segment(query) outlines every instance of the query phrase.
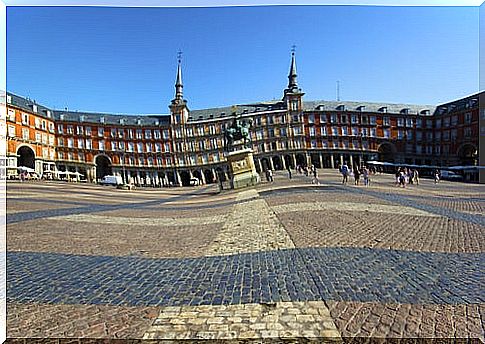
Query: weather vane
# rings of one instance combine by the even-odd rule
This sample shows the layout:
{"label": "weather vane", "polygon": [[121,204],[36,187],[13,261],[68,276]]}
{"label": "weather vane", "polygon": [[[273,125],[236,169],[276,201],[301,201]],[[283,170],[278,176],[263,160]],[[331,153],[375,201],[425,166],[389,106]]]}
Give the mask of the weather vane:
{"label": "weather vane", "polygon": [[179,63],[181,62],[182,54],[183,54],[181,50],[179,50],[177,54],[177,58]]}
{"label": "weather vane", "polygon": [[295,53],[296,49],[296,45],[292,45],[292,49],[291,50],[293,55]]}

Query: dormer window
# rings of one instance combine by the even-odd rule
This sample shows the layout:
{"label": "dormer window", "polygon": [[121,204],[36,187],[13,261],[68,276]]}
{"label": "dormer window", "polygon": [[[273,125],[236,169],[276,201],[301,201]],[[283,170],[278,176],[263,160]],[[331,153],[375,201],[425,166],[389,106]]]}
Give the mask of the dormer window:
{"label": "dormer window", "polygon": [[122,117],[119,121],[119,122],[122,126],[125,122],[125,119],[123,118]]}
{"label": "dormer window", "polygon": [[142,121],[139,117],[137,120],[137,125],[141,125],[142,123]]}
{"label": "dormer window", "polygon": [[409,108],[405,108],[400,111],[401,114],[407,114],[405,115],[409,114],[409,110],[411,110]]}
{"label": "dormer window", "polygon": [[79,117],[79,121],[82,122],[84,122],[85,118],[85,116],[84,115],[80,115]]}
{"label": "dormer window", "polygon": [[65,115],[64,114],[60,114],[60,120],[63,121],[65,117]]}
{"label": "dormer window", "polygon": [[359,107],[358,105],[357,110],[361,112],[365,110],[365,106],[363,105],[360,106]]}
{"label": "dormer window", "polygon": [[385,106],[380,108],[379,107],[378,111],[383,113],[387,113],[388,112],[388,108]]}
{"label": "dormer window", "polygon": [[37,113],[38,109],[38,108],[36,104],[34,104],[32,105],[33,111],[33,112]]}
{"label": "dormer window", "polygon": [[346,109],[345,105],[343,104],[339,105],[335,108],[340,111],[345,111]]}
{"label": "dormer window", "polygon": [[9,95],[7,95],[6,100],[8,104],[11,104],[12,100],[11,96]]}
{"label": "dormer window", "polygon": [[99,120],[100,122],[101,123],[105,123],[105,117],[103,116],[102,117],[101,116]]}

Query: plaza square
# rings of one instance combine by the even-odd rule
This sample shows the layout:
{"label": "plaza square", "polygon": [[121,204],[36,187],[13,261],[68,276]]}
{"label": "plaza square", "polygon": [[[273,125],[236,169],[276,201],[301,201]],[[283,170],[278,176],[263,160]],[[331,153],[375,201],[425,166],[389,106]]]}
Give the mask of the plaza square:
{"label": "plaza square", "polygon": [[8,272],[8,336],[12,338],[36,338],[224,339],[303,338],[318,340],[360,337],[385,338],[472,338],[484,340],[483,254],[485,239],[483,186],[427,179],[403,189],[395,186],[392,174],[372,175],[371,186],[342,185],[339,170],[324,170],[319,177],[320,184],[311,184],[311,177],[296,173],[289,180],[286,173],[276,173],[273,183],[263,182],[255,188],[220,192],[214,185],[184,188],[121,190],[112,187],[53,182],[9,183],[7,200]]}

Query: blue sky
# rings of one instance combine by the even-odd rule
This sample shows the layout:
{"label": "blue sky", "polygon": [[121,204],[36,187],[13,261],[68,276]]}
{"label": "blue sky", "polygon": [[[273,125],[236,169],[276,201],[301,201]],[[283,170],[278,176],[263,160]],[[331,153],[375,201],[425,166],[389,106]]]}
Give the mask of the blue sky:
{"label": "blue sky", "polygon": [[197,109],[281,98],[287,83],[291,45],[297,45],[298,80],[307,100],[336,99],[336,81],[340,80],[341,100],[434,104],[450,101],[478,91],[478,66],[479,16],[478,7],[386,7],[364,6],[261,6],[255,7],[199,8],[27,7],[7,7],[7,90],[29,97],[46,106],[73,110],[128,113],[168,113],[168,105],[174,94],[177,50],[183,50],[184,94],[190,108]]}

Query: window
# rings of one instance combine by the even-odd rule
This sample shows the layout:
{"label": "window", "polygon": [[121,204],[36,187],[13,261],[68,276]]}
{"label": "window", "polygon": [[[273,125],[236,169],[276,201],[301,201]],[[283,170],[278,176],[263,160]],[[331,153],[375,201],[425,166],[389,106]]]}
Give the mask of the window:
{"label": "window", "polygon": [[42,142],[43,144],[47,144],[48,143],[48,139],[47,134],[43,133],[42,136]]}
{"label": "window", "polygon": [[77,135],[83,135],[83,128],[82,126],[78,126],[77,125],[76,130]]}
{"label": "window", "polygon": [[440,141],[441,139],[441,131],[440,133],[439,131],[435,133],[435,139],[436,141]]}
{"label": "window", "polygon": [[376,128],[371,128],[370,131],[370,137],[376,137]]}
{"label": "window", "polygon": [[417,141],[421,141],[422,139],[422,133],[421,131],[417,131],[416,134],[416,139]]}
{"label": "window", "polygon": [[134,150],[134,143],[132,142],[128,142],[127,147],[127,151],[129,152],[133,152]]}
{"label": "window", "polygon": [[158,141],[155,145],[155,152],[161,152],[162,148],[162,147],[161,143],[158,143]]}
{"label": "window", "polygon": [[301,132],[301,127],[294,127],[293,129],[294,135],[301,135],[302,131]]}
{"label": "window", "polygon": [[398,130],[397,133],[397,137],[398,139],[402,139],[404,135],[404,131],[402,130]]}
{"label": "window", "polygon": [[358,124],[358,116],[356,115],[352,115],[351,118],[351,123],[354,124]]}
{"label": "window", "polygon": [[64,142],[63,138],[58,138],[57,143],[57,145],[61,147],[64,146]]}
{"label": "window", "polygon": [[41,142],[41,134],[38,132],[36,132],[35,135],[35,141],[37,142]]}
{"label": "window", "polygon": [[72,125],[68,125],[67,128],[67,134],[72,135],[74,131],[73,132],[73,127]]}
{"label": "window", "polygon": [[400,127],[404,126],[404,119],[402,118],[397,118],[397,126]]}
{"label": "window", "polygon": [[137,152],[142,153],[143,151],[143,144],[139,142],[138,144],[137,142]]}
{"label": "window", "polygon": [[428,128],[432,128],[433,121],[429,119],[427,120],[426,121],[426,127]]}
{"label": "window", "polygon": [[164,129],[166,130],[163,130],[163,138],[166,139],[170,138],[170,134],[168,129]]}
{"label": "window", "polygon": [[280,123],[282,124],[286,123],[286,116],[284,115],[283,114],[280,118]]}
{"label": "window", "polygon": [[390,138],[391,134],[390,136],[390,129],[384,129],[384,138]]}
{"label": "window", "polygon": [[451,132],[451,139],[454,140],[457,138],[457,131],[456,129],[452,129]]}
{"label": "window", "polygon": [[285,128],[280,128],[280,136],[282,137],[286,137],[287,135],[287,129]]}
{"label": "window", "polygon": [[359,129],[356,127],[352,127],[352,136],[358,136],[359,134]]}
{"label": "window", "polygon": [[170,144],[169,143],[165,143],[164,147],[164,151],[166,152],[170,152]]}
{"label": "window", "polygon": [[413,125],[413,119],[411,118],[406,118],[406,126],[408,127],[412,127]]}
{"label": "window", "polygon": [[413,132],[412,130],[408,130],[407,133],[407,140],[412,140],[413,138]]}
{"label": "window", "polygon": [[308,117],[308,123],[313,124],[315,122],[315,118],[313,114],[310,114]]}
{"label": "window", "polygon": [[263,138],[263,132],[262,130],[258,130],[257,132],[256,130],[256,136],[257,140],[262,140]]}
{"label": "window", "polygon": [[63,126],[64,125],[60,124],[58,125],[58,129],[57,129],[59,134],[63,134]]}
{"label": "window", "polygon": [[456,126],[458,123],[458,116],[454,115],[455,116],[452,116],[451,120],[451,124],[452,126]]}
{"label": "window", "polygon": [[145,130],[145,139],[150,139],[152,138],[152,134],[151,130]]}
{"label": "window", "polygon": [[115,138],[116,136],[117,131],[114,127],[113,129],[112,127],[111,132],[110,134],[112,138]]}
{"label": "window", "polygon": [[376,125],[376,116],[370,116],[370,125]]}
{"label": "window", "polygon": [[346,124],[347,122],[347,116],[345,115],[341,115],[341,123]]}
{"label": "window", "polygon": [[22,124],[24,125],[28,125],[29,123],[29,115],[26,113],[22,113]]}
{"label": "window", "polygon": [[422,119],[418,118],[416,121],[416,128],[421,128],[422,126]]}
{"label": "window", "polygon": [[390,118],[386,116],[387,117],[383,117],[383,126],[389,126],[390,124]]}
{"label": "window", "polygon": [[86,149],[92,149],[92,139],[86,139]]}
{"label": "window", "polygon": [[154,130],[153,135],[154,133],[154,138],[156,139],[160,139],[161,137],[161,135],[160,130]]}
{"label": "window", "polygon": [[136,132],[136,138],[138,139],[142,139],[143,134],[141,129],[137,129]]}
{"label": "window", "polygon": [[103,127],[99,127],[98,130],[98,136],[103,137],[104,135],[104,129]]}
{"label": "window", "polygon": [[466,124],[470,124],[472,121],[472,113],[466,113],[465,116],[465,122]]}
{"label": "window", "polygon": [[368,117],[366,116],[362,116],[362,124],[367,125],[368,121]]}
{"label": "window", "polygon": [[8,119],[13,122],[15,122],[15,110],[13,109],[8,109]]}
{"label": "window", "polygon": [[315,127],[310,127],[309,129],[309,133],[311,137],[312,137],[316,136]]}
{"label": "window", "polygon": [[325,123],[327,122],[327,118],[326,114],[321,114],[320,117],[320,123]]}
{"label": "window", "polygon": [[291,103],[291,110],[293,111],[297,111],[298,109],[298,100],[293,100]]}
{"label": "window", "polygon": [[326,126],[322,126],[321,129],[321,135],[323,136],[327,136],[327,128]]}
{"label": "window", "polygon": [[98,142],[99,149],[100,151],[104,151],[105,149],[105,142],[106,141],[102,140]]}
{"label": "window", "polygon": [[133,139],[133,129],[127,129],[128,138],[131,139]]}
{"label": "window", "polygon": [[427,136],[427,141],[430,142],[433,140],[433,133],[431,132],[427,132],[426,138]]}
{"label": "window", "polygon": [[337,123],[337,115],[335,114],[331,114],[330,119],[330,123]]}
{"label": "window", "polygon": [[366,128],[362,128],[361,131],[361,136],[363,137],[367,137],[368,135],[368,129]]}
{"label": "window", "polygon": [[441,121],[441,119],[437,119],[435,123],[435,125],[437,129],[441,128],[442,119]]}
{"label": "window", "polygon": [[269,115],[267,117],[267,124],[274,124],[273,116]]}
{"label": "window", "polygon": [[345,126],[343,127],[342,128],[342,135],[344,136],[348,136],[348,128],[349,127]]}
{"label": "window", "polygon": [[35,122],[35,128],[38,129],[40,128],[40,120],[39,118],[35,118],[34,124]]}
{"label": "window", "polygon": [[74,160],[74,154],[71,152],[69,152],[68,155],[68,160]]}
{"label": "window", "polygon": [[338,133],[338,128],[336,127],[332,127],[332,136],[336,136],[340,135]]}
{"label": "window", "polygon": [[68,138],[68,148],[73,148],[74,146],[74,139],[72,138]]}
{"label": "window", "polygon": [[84,140],[82,139],[78,139],[78,142],[77,147],[80,148],[84,148]]}
{"label": "window", "polygon": [[152,150],[151,143],[146,143],[146,152],[151,152]]}
{"label": "window", "polygon": [[469,128],[464,128],[464,136],[466,137],[470,137],[472,135],[472,131],[471,128],[467,127]]}
{"label": "window", "polygon": [[16,132],[15,127],[16,126],[9,125],[8,128],[8,136],[11,137],[15,137]]}

